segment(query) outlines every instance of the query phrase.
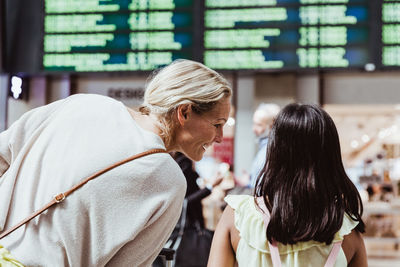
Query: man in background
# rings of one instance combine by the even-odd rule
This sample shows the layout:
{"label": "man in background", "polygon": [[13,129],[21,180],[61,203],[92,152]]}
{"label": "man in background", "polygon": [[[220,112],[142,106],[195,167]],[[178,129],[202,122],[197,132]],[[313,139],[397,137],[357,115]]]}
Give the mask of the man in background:
{"label": "man in background", "polygon": [[253,160],[252,165],[250,171],[250,177],[248,187],[253,188],[255,187],[257,179],[265,163],[266,159],[266,155],[268,140],[268,136],[272,126],[274,120],[276,116],[279,112],[280,108],[277,104],[269,103],[261,103],[256,110],[253,115],[253,125],[252,129],[257,139],[258,145],[258,152]]}

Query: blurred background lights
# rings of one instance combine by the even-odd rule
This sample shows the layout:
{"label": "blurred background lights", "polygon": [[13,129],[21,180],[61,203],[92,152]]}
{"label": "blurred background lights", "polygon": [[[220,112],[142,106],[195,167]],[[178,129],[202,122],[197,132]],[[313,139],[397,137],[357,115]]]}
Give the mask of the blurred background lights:
{"label": "blurred background lights", "polygon": [[235,124],[235,119],[231,117],[229,117],[226,124],[229,126],[234,126]]}
{"label": "blurred background lights", "polygon": [[370,141],[370,137],[366,134],[365,133],[362,137],[362,141],[365,143],[369,142]]}
{"label": "blurred background lights", "polygon": [[366,63],[364,67],[366,71],[374,71],[376,68],[375,64],[371,63]]}
{"label": "blurred background lights", "polygon": [[11,81],[11,91],[15,99],[18,99],[22,92],[22,78],[16,76],[12,76]]}
{"label": "blurred background lights", "polygon": [[359,142],[357,140],[353,140],[351,143],[351,147],[353,148],[357,148],[359,146]]}

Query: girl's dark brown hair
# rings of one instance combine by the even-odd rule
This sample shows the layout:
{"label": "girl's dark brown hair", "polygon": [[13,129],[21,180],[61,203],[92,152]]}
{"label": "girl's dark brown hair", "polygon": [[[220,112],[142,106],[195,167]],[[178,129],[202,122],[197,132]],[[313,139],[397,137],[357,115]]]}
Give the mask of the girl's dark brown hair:
{"label": "girl's dark brown hair", "polygon": [[270,242],[275,241],[285,244],[292,244],[302,241],[308,241],[313,240],[330,244],[342,225],[345,212],[355,221],[360,222],[355,229],[363,233],[365,226],[361,218],[363,208],[360,196],[356,188],[346,174],[343,166],[338,135],[334,122],[326,112],[316,105],[289,104],[278,114],[271,131],[268,146],[266,163],[257,181],[255,196],[263,196],[265,203],[271,214],[270,222],[267,228],[267,237]]}

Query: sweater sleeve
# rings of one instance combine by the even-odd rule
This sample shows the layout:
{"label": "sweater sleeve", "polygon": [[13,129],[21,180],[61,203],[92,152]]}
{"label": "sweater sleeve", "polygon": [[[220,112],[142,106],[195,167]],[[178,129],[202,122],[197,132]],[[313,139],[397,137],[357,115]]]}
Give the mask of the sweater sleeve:
{"label": "sweater sleeve", "polygon": [[65,100],[59,100],[43,107],[39,107],[29,111],[24,114],[6,130],[0,133],[0,231],[3,230],[5,225],[10,208],[12,207],[11,202],[14,192],[15,181],[18,175],[21,162],[29,151],[34,141],[40,133],[47,119],[52,116],[60,105]]}
{"label": "sweater sleeve", "polygon": [[10,146],[9,138],[10,134],[10,130],[8,130],[1,133],[0,134],[0,180],[3,175],[8,169],[10,165],[12,155]]}
{"label": "sweater sleeve", "polygon": [[41,125],[46,122],[46,119],[50,117],[58,107],[60,107],[62,103],[66,102],[66,100],[59,100],[47,105],[36,108],[29,111],[24,114],[6,130],[0,133],[0,179],[10,166],[13,160],[21,150],[24,145],[26,145],[25,142],[32,135],[40,130]]}

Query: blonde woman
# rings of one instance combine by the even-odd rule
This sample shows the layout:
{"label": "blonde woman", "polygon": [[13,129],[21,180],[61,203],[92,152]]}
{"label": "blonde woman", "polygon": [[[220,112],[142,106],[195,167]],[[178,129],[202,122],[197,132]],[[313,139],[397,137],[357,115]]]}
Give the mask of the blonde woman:
{"label": "blonde woman", "polygon": [[[177,60],[156,73],[146,88],[143,105],[136,111],[110,98],[97,95],[75,95],[33,110],[24,115],[7,130],[0,134],[0,232],[11,227],[46,203],[57,193],[63,192],[87,176],[117,161],[150,149],[163,149],[167,152],[180,151],[194,160],[200,160],[206,148],[216,142],[221,142],[223,135],[222,128],[228,118],[232,91],[226,80],[214,71],[199,63],[187,60]],[[186,187],[185,179],[179,167],[168,153],[159,153],[147,156],[122,165],[89,182],[69,196],[67,200],[41,215],[1,240],[1,244],[10,250],[15,257],[25,265],[34,266],[150,266],[172,231],[179,217]]]}

